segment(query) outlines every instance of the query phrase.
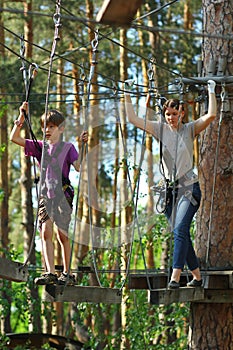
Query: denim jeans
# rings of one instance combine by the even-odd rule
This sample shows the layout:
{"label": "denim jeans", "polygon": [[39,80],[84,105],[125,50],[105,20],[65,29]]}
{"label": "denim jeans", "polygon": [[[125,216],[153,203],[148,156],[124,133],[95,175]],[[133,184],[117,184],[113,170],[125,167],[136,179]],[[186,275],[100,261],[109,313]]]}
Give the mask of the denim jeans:
{"label": "denim jeans", "polygon": [[[183,269],[184,265],[187,264],[188,268],[192,271],[198,267],[198,261],[195,253],[190,235],[190,228],[192,220],[199,207],[201,198],[201,194],[200,187],[198,182],[193,184],[193,185],[176,190],[175,196],[175,200],[174,213],[172,209],[174,202],[172,197],[165,212],[165,214],[172,228],[174,235],[173,267],[174,268]],[[194,203],[191,203],[190,198],[186,193],[190,193],[191,192],[194,199]]]}

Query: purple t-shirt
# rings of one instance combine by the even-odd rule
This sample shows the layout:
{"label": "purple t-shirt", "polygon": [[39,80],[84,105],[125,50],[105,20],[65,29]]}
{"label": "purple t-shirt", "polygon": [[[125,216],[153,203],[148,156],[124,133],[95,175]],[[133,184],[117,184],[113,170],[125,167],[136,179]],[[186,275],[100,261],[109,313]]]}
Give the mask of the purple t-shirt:
{"label": "purple t-shirt", "polygon": [[[61,178],[61,173],[65,178],[69,178],[70,167],[78,158],[78,153],[76,149],[72,143],[66,142],[62,142],[62,146],[57,154],[56,149],[60,146],[60,142],[55,144],[48,144],[48,152],[49,156],[51,156],[50,160],[47,165],[46,174],[46,179],[57,179]],[[38,149],[36,145],[33,140],[26,139],[25,148],[25,156],[32,156],[36,158],[39,164],[41,163],[41,159],[42,153]],[[59,174],[54,172],[52,165],[56,163],[59,169]],[[43,145],[43,141],[37,141],[42,150]],[[53,158],[54,153],[55,157]]]}

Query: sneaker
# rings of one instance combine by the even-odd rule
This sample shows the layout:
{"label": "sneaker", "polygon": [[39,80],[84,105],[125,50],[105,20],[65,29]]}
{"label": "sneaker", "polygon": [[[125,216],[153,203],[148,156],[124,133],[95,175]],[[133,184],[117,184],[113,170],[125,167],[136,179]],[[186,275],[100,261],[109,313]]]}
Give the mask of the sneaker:
{"label": "sneaker", "polygon": [[180,287],[180,283],[173,280],[168,283],[168,288],[171,289],[178,289]]}
{"label": "sneaker", "polygon": [[43,285],[56,284],[58,280],[56,274],[48,273],[46,273],[44,274],[39,277],[35,278],[34,283],[37,285]]}
{"label": "sneaker", "polygon": [[58,279],[58,284],[61,285],[74,285],[75,283],[75,279],[74,275],[69,275],[69,277],[66,273],[62,272],[62,273]]}
{"label": "sneaker", "polygon": [[191,287],[200,287],[202,284],[202,279],[199,281],[195,279],[194,279],[186,284],[188,285],[186,286]]}

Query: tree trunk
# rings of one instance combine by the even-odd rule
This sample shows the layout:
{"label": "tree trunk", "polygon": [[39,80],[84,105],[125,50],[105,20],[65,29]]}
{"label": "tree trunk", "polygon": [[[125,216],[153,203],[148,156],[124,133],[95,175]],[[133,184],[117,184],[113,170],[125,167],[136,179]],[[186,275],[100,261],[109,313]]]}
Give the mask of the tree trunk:
{"label": "tree trunk", "polygon": [[[202,268],[218,268],[225,269],[229,268],[233,269],[233,238],[232,234],[233,228],[232,203],[233,183],[233,164],[232,160],[233,148],[232,138],[233,132],[233,122],[232,118],[233,108],[232,100],[228,100],[230,106],[222,112],[222,123],[219,131],[218,125],[221,112],[219,105],[217,119],[203,132],[200,149],[200,166],[199,170],[202,195],[202,200],[198,218],[196,244],[197,252],[200,259]],[[213,304],[209,303],[192,303],[191,308],[191,316],[189,345],[191,349],[219,349],[224,350],[233,349],[233,320],[232,303]],[[232,75],[233,71],[232,58],[232,44],[225,39],[209,38],[204,38],[203,54],[205,75],[217,74]],[[228,35],[232,30],[232,6],[230,1],[219,1],[203,0],[204,33],[220,35]],[[227,61],[227,67],[226,71],[222,67],[221,62]],[[228,86],[227,90],[228,94],[230,90]],[[215,162],[217,163],[215,174]],[[219,148],[218,145],[218,135],[219,137]]]}

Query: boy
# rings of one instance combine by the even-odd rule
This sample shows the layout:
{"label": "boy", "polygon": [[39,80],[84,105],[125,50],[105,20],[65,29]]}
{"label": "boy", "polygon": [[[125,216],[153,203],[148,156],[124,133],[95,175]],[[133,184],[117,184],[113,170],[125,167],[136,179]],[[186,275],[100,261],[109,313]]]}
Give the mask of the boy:
{"label": "boy", "polygon": [[[36,158],[39,163],[43,168],[41,174],[41,193],[40,193],[38,214],[39,218],[39,226],[41,234],[42,244],[42,249],[46,272],[34,280],[37,285],[54,284],[56,283],[61,284],[67,284],[71,285],[75,283],[74,276],[67,276],[69,268],[71,253],[70,242],[68,236],[68,229],[71,218],[72,209],[73,191],[69,178],[70,167],[72,164],[78,172],[80,164],[78,157],[78,153],[72,143],[64,142],[61,141],[64,130],[64,124],[65,120],[62,114],[56,110],[52,110],[47,113],[45,134],[46,142],[44,149],[43,165],[41,162],[43,145],[42,141],[32,140],[21,137],[20,131],[25,119],[25,112],[27,115],[28,106],[28,102],[23,102],[19,109],[20,113],[10,134],[10,140],[24,148],[26,156],[32,156]],[[53,234],[53,224],[55,223],[57,227],[57,238],[61,247],[63,263],[63,271],[59,279],[55,273],[54,254],[54,249],[52,240]],[[85,130],[80,136],[83,142],[88,142],[88,135]],[[44,131],[45,114],[41,118],[41,126]]]}

